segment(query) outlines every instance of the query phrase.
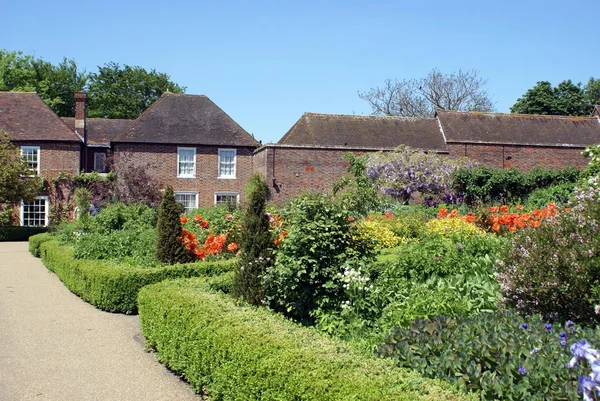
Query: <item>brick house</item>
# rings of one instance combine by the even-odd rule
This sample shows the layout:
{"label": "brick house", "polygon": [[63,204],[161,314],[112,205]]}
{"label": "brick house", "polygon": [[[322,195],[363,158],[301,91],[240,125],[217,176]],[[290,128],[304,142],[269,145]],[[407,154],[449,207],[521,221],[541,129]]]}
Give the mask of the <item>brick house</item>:
{"label": "brick house", "polygon": [[165,93],[135,120],[120,134],[110,142],[115,164],[125,168],[129,165],[144,166],[148,174],[153,177],[162,185],[169,185],[174,188],[176,199],[188,210],[201,206],[243,201],[245,185],[253,171],[253,153],[259,143],[255,139],[206,96]]}
{"label": "brick house", "polygon": [[277,144],[265,144],[254,152],[254,169],[266,177],[270,187],[270,200],[281,203],[299,194],[304,190],[311,190],[319,192],[330,192],[333,183],[337,181],[347,172],[348,162],[341,158],[345,153],[350,152],[356,155],[383,150],[390,150],[402,144],[425,151],[433,151],[443,155],[448,153],[436,118],[414,118],[346,115],[333,115],[313,113],[305,113],[284,136]]}
{"label": "brick house", "polygon": [[[57,178],[61,173],[78,174],[81,165],[80,159],[83,143],[82,139],[61,120],[45,103],[36,93],[16,92],[0,92],[0,131],[5,131],[9,135],[11,142],[21,149],[21,153],[34,174],[47,179]],[[27,226],[47,225],[49,221],[50,208],[49,193],[46,191],[39,194],[36,200],[16,205],[13,216],[14,222]]]}

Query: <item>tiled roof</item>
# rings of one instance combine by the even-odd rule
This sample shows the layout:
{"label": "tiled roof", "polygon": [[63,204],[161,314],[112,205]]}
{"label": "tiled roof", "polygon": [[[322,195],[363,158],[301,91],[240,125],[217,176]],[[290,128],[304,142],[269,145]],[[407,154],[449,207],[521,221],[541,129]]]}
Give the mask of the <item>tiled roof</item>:
{"label": "tiled roof", "polygon": [[600,123],[597,118],[587,117],[552,116],[544,115],[507,114],[480,112],[460,112],[437,110],[436,114],[439,119],[447,142],[503,144],[553,146],[576,147],[583,147],[600,142]]}
{"label": "tiled roof", "polygon": [[[134,120],[122,119],[89,118],[88,118],[86,118],[86,122],[87,140],[89,145],[99,145],[108,146],[110,142],[125,131]],[[75,125],[73,117],[65,117],[61,119],[73,130]]]}
{"label": "tiled roof", "polygon": [[112,142],[161,143],[199,145],[247,146],[257,146],[258,142],[220,108],[206,96],[165,93],[145,111],[120,135]]}
{"label": "tiled roof", "polygon": [[351,148],[393,148],[403,144],[416,148],[425,150],[446,151],[445,143],[436,118],[417,118],[345,115],[305,113],[277,144],[286,145],[323,146],[345,146]]}
{"label": "tiled roof", "polygon": [[0,130],[7,132],[13,141],[81,141],[77,136],[46,104],[36,93],[30,92],[0,92]]}
{"label": "tiled roof", "polygon": [[593,117],[597,117],[600,118],[600,105],[596,105],[594,108],[594,110],[592,114]]}

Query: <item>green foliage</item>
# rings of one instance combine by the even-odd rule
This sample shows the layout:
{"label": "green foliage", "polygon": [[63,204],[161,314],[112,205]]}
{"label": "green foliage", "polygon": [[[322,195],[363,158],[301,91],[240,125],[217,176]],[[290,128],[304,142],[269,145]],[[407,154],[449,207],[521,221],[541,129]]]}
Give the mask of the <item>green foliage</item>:
{"label": "green foliage", "polygon": [[465,200],[469,203],[476,201],[487,203],[501,203],[506,204],[524,201],[534,190],[560,184],[577,182],[581,172],[572,166],[563,169],[535,168],[527,172],[521,172],[515,168],[505,169],[499,169],[483,166],[458,170],[452,175],[454,192],[465,194]]}
{"label": "green foliage", "polygon": [[42,243],[55,239],[54,236],[49,233],[39,233],[41,234],[36,234],[29,237],[28,242],[29,240],[29,250],[32,255],[39,258],[40,256],[40,247]]}
{"label": "green foliage", "polygon": [[273,241],[272,235],[269,230],[269,217],[266,213],[267,185],[263,177],[256,172],[249,180],[247,191],[247,197],[248,201],[245,212],[242,217],[239,248],[242,252],[239,267],[235,272],[233,290],[234,296],[243,298],[246,302],[256,305],[261,304],[264,300],[264,290],[261,279],[271,260]]}
{"label": "green foliage", "polygon": [[535,86],[527,91],[524,96],[520,97],[517,101],[511,108],[511,113],[530,114],[555,115],[580,116],[589,116],[598,98],[598,81],[591,77],[587,85],[582,87],[581,83],[575,84],[570,80],[566,80],[561,82],[554,88],[550,82],[544,81],[537,82]]}
{"label": "green foliage", "polygon": [[76,216],[79,224],[83,229],[88,229],[91,222],[90,210],[91,192],[85,188],[76,188],[74,194],[74,198],[76,207],[78,211]]}
{"label": "green foliage", "polygon": [[359,354],[340,341],[335,341],[310,329],[300,327],[266,310],[249,307],[237,307],[228,296],[214,292],[204,280],[195,279],[165,282],[144,288],[139,295],[140,325],[148,344],[157,350],[159,360],[189,381],[195,390],[215,400],[245,401],[294,400],[315,401],[400,400],[462,400],[471,398],[460,394],[441,382],[426,380],[407,370],[394,368],[392,362]]}
{"label": "green foliage", "polygon": [[20,149],[11,143],[8,134],[0,130],[0,211],[6,208],[9,204],[19,202],[22,200],[27,201],[33,200],[39,192],[42,182],[38,176],[30,177],[31,171],[23,161],[20,154]]}
{"label": "green foliage", "polygon": [[600,144],[597,144],[586,147],[582,154],[584,156],[589,158],[588,165],[583,171],[581,175],[582,180],[586,179],[600,175]]}
{"label": "green foliage", "polygon": [[94,232],[103,233],[110,233],[111,231],[122,230],[143,229],[154,228],[157,223],[157,209],[149,207],[143,204],[126,205],[122,203],[118,203],[107,206],[94,218]]}
{"label": "green foliage", "polygon": [[165,92],[184,93],[186,87],[182,87],[171,81],[169,75],[153,70],[148,71],[142,67],[125,65],[121,67],[118,63],[110,62],[99,68],[98,72],[90,74],[88,86],[89,96],[89,102],[88,117],[131,119],[136,118]]}
{"label": "green foliage", "polygon": [[62,246],[57,241],[48,241],[41,244],[40,253],[44,265],[58,276],[67,288],[87,302],[105,311],[132,314],[137,313],[137,294],[142,287],[168,279],[218,275],[232,270],[234,266],[232,261],[197,262],[190,264],[178,264],[169,266],[149,268],[122,265],[113,261],[75,259],[72,247]]}
{"label": "green foliage", "polygon": [[369,212],[380,209],[382,202],[372,181],[368,178],[366,173],[367,167],[367,156],[356,157],[351,153],[346,153],[343,157],[349,164],[346,175],[333,185],[333,193],[341,204],[353,214],[359,216],[366,216]]}
{"label": "green foliage", "polygon": [[[568,345],[584,337],[593,344],[600,343],[600,332],[596,330],[583,330],[579,327],[565,328],[555,325],[549,332],[544,326],[544,322],[538,315],[525,320],[512,311],[500,311],[465,317],[452,318],[439,316],[430,320],[416,320],[410,328],[395,330],[379,348],[379,355],[396,359],[399,366],[413,369],[427,377],[447,380],[465,390],[478,391],[482,400],[577,400],[577,376],[583,374],[584,368],[569,369],[565,367],[571,356],[567,348],[561,346],[559,332],[565,332]],[[529,323],[526,329],[520,328],[523,322]],[[519,372],[519,366],[527,370]]]}
{"label": "green foliage", "polygon": [[158,239],[156,245],[156,257],[159,262],[166,264],[185,263],[191,261],[192,257],[185,249],[181,240],[182,226],[181,228],[180,216],[183,211],[183,207],[176,201],[172,187],[167,187],[164,194],[163,199],[159,207],[157,222]]}
{"label": "green foliage", "polygon": [[74,258],[78,259],[99,260],[112,260],[126,264],[130,264],[142,266],[154,266],[158,264],[155,258],[156,241],[157,236],[154,228],[145,229],[129,230],[124,230],[107,233],[90,233],[80,236],[74,245]]}
{"label": "green foliage", "polygon": [[37,227],[15,226],[0,226],[0,241],[27,241],[29,237],[38,234],[47,232],[50,229],[47,227]]}
{"label": "green foliage", "polygon": [[547,188],[541,188],[533,191],[529,196],[524,206],[526,210],[541,209],[545,207],[549,203],[554,203],[557,205],[566,205],[569,199],[573,194],[575,187],[575,183],[566,183],[562,184],[554,185]]}
{"label": "green foliage", "polygon": [[538,313],[564,320],[570,319],[582,322],[598,323],[600,320],[595,308],[600,294],[600,272],[598,268],[600,260],[600,199],[598,195],[600,186],[600,178],[590,179],[593,186],[577,190],[574,196],[575,203],[570,212],[563,212],[551,219],[543,220],[539,228],[519,231],[514,237],[512,246],[506,248],[496,266],[497,277],[507,302],[525,313]]}
{"label": "green foliage", "polygon": [[310,314],[318,308],[327,309],[339,303],[344,293],[342,278],[345,271],[352,270],[372,258],[371,244],[364,241],[359,235],[355,234],[354,227],[349,220],[350,212],[342,206],[321,195],[303,195],[292,200],[284,214],[284,220],[289,227],[287,236],[281,243],[277,250],[275,264],[272,268],[268,268],[264,279],[268,303],[275,309],[295,319],[305,322],[311,322]]}

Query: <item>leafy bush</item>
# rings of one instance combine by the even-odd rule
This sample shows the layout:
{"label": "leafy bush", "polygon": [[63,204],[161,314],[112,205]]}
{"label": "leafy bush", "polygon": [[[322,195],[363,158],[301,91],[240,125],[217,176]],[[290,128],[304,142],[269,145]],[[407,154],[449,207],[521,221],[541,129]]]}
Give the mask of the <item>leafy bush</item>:
{"label": "leafy bush", "polygon": [[156,243],[156,259],[165,264],[186,263],[192,261],[192,256],[185,248],[181,240],[182,230],[180,216],[183,211],[183,207],[176,201],[172,187],[167,187],[159,207],[157,225],[158,239]]}
{"label": "leafy bush", "polygon": [[159,360],[190,382],[195,390],[215,400],[247,401],[292,400],[318,401],[387,400],[460,400],[472,398],[460,394],[441,382],[424,379],[407,370],[394,368],[392,362],[359,354],[341,342],[333,340],[310,329],[300,327],[266,310],[249,307],[236,307],[233,301],[225,295],[216,293],[201,279],[165,282],[144,288],[139,295],[140,325],[149,345],[156,349]]}
{"label": "leafy bush", "polygon": [[563,184],[554,185],[547,188],[543,188],[535,190],[530,194],[524,206],[528,210],[545,207],[549,203],[554,203],[558,205],[567,204],[569,199],[572,195],[575,187],[575,183],[565,183]]}
{"label": "leafy bush", "polygon": [[266,204],[268,187],[263,177],[256,172],[250,179],[247,191],[248,203],[241,222],[241,234],[240,239],[241,257],[239,268],[235,270],[233,292],[238,297],[242,297],[245,301],[255,305],[261,304],[265,298],[265,291],[261,280],[266,270],[270,266],[273,244],[273,237],[270,231],[270,219],[266,212]]}
{"label": "leafy bush", "polygon": [[437,235],[445,237],[469,237],[475,235],[483,235],[485,232],[475,225],[460,218],[440,218],[436,219],[433,219],[424,224],[424,235],[426,236]]}
{"label": "leafy bush", "polygon": [[565,212],[542,222],[538,229],[531,229],[520,232],[515,236],[511,247],[507,247],[496,267],[498,280],[507,302],[526,313],[540,313],[548,316],[557,314],[559,319],[592,322],[600,321],[595,309],[600,293],[600,271],[598,267],[600,258],[600,178],[595,178],[590,181],[591,186],[576,191],[575,196],[576,202],[569,213]]}
{"label": "leafy bush", "polygon": [[469,169],[459,169],[452,174],[453,188],[456,192],[464,194],[467,202],[472,203],[476,201],[487,203],[515,203],[526,199],[534,190],[560,184],[575,183],[579,179],[580,171],[572,166],[562,169],[535,168],[527,172],[521,172],[515,168],[499,169],[483,166]]}
{"label": "leafy bush", "polygon": [[29,237],[29,250],[32,255],[36,257],[40,257],[40,247],[42,243],[55,239],[50,233],[41,233],[39,234],[33,235]]}
{"label": "leafy bush", "polygon": [[101,260],[113,260],[119,262],[126,262],[142,266],[156,266],[158,262],[155,257],[156,242],[157,238],[155,229],[149,228],[150,229],[127,230],[113,231],[109,233],[92,233],[81,235],[74,244],[74,257],[78,259]]}
{"label": "leafy bush", "polygon": [[410,328],[395,330],[379,348],[379,355],[396,359],[399,366],[413,369],[427,377],[445,379],[465,390],[477,391],[484,400],[508,399],[515,400],[556,400],[577,399],[577,376],[583,372],[582,368],[571,370],[565,367],[571,356],[566,345],[583,336],[594,343],[600,342],[600,332],[596,330],[583,330],[570,324],[564,327],[548,325],[538,316],[530,317],[525,321],[513,311],[499,311],[494,313],[485,313],[467,317],[452,318],[440,316],[430,320],[416,320]]}
{"label": "leafy bush", "polygon": [[406,242],[406,238],[399,238],[384,220],[380,219],[376,219],[372,220],[362,220],[356,224],[359,236],[366,238],[370,238],[374,240],[379,248],[392,248],[397,246],[402,242]]}
{"label": "leafy bush", "polygon": [[351,153],[347,153],[342,157],[349,162],[348,173],[333,185],[333,192],[338,202],[340,203],[353,214],[359,216],[364,216],[373,211],[380,209],[382,205],[382,200],[377,193],[377,189],[367,175],[367,162],[368,156],[355,156]]}
{"label": "leafy bush", "polygon": [[344,292],[341,278],[344,272],[371,258],[371,244],[366,242],[355,233],[355,228],[349,218],[349,211],[321,195],[303,195],[292,200],[283,216],[288,226],[288,233],[277,249],[275,265],[267,269],[264,280],[268,302],[273,308],[301,321],[309,322],[311,313],[318,308],[328,309],[331,303],[337,304]]}
{"label": "leafy bush", "polygon": [[124,266],[112,261],[74,259],[72,247],[62,246],[57,241],[46,241],[40,245],[40,254],[44,265],[58,276],[68,289],[86,301],[100,309],[110,312],[133,314],[137,313],[137,293],[143,286],[169,279],[187,277],[207,276],[218,275],[231,271],[234,267],[233,261],[200,262],[182,265],[176,265],[152,268],[130,267]]}
{"label": "leafy bush", "polygon": [[93,225],[92,230],[99,233],[107,233],[118,230],[140,229],[155,228],[157,221],[157,209],[149,207],[143,204],[136,204],[126,205],[122,203],[116,203],[106,207],[97,215],[93,219]]}

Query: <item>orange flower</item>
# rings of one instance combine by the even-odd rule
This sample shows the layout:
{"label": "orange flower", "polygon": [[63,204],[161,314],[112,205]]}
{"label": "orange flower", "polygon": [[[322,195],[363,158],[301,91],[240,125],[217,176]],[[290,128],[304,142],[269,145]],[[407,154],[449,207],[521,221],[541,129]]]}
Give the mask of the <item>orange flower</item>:
{"label": "orange flower", "polygon": [[456,209],[454,209],[448,216],[448,218],[453,218],[458,214],[458,210]]}
{"label": "orange flower", "polygon": [[180,219],[180,222],[183,224],[187,223],[188,220],[186,216],[182,216]]}
{"label": "orange flower", "polygon": [[474,223],[477,219],[477,217],[471,212],[464,217],[464,219],[469,223]]}
{"label": "orange flower", "polygon": [[493,206],[495,207],[490,207],[489,210],[490,213],[498,213],[499,209],[497,206]]}
{"label": "orange flower", "polygon": [[384,214],[385,217],[388,218],[393,218],[394,216],[388,211],[387,210]]}
{"label": "orange flower", "polygon": [[235,243],[230,243],[227,248],[230,252],[234,252],[238,249],[238,245]]}
{"label": "orange flower", "polygon": [[280,241],[281,240],[277,239],[274,241],[274,245],[277,245],[275,246],[279,245]]}
{"label": "orange flower", "polygon": [[571,211],[571,208],[568,207],[564,209],[566,211],[564,212],[568,212],[567,213]]}
{"label": "orange flower", "polygon": [[351,222],[355,220],[355,218],[351,216],[349,216],[348,219],[349,222]]}
{"label": "orange flower", "polygon": [[494,223],[492,227],[492,229],[496,232],[500,231],[500,225],[498,223]]}
{"label": "orange flower", "polygon": [[204,219],[201,223],[201,226],[206,229],[207,228],[209,227],[209,222],[205,220]]}
{"label": "orange flower", "polygon": [[448,213],[447,209],[443,208],[441,208],[438,213],[438,217],[441,218],[445,217]]}
{"label": "orange flower", "polygon": [[194,217],[194,221],[197,223],[201,221],[202,221],[202,217],[201,215],[197,215]]}
{"label": "orange flower", "polygon": [[509,227],[509,231],[513,233],[517,231],[517,230],[516,226],[512,225]]}
{"label": "orange flower", "polygon": [[522,211],[523,210],[523,206],[522,205],[518,205],[517,208],[518,211]]}
{"label": "orange flower", "polygon": [[501,212],[505,213],[508,212],[509,208],[507,205],[502,205],[500,209],[501,211]]}

